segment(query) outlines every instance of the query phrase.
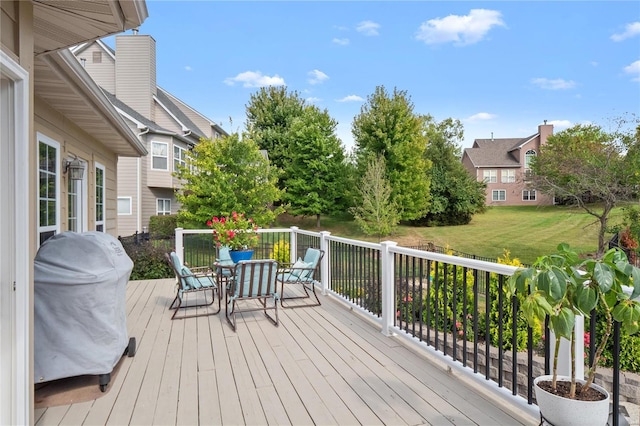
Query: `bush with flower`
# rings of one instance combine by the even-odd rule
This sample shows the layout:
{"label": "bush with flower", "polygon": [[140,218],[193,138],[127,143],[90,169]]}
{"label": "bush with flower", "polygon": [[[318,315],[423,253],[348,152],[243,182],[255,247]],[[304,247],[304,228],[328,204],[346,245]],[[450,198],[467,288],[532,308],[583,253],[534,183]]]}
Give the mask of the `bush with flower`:
{"label": "bush with flower", "polygon": [[220,217],[215,216],[210,220],[206,224],[214,230],[214,240],[218,246],[227,246],[232,250],[239,250],[252,249],[256,247],[259,240],[258,227],[255,223],[252,218],[247,218],[244,213],[238,213],[234,211],[230,216]]}

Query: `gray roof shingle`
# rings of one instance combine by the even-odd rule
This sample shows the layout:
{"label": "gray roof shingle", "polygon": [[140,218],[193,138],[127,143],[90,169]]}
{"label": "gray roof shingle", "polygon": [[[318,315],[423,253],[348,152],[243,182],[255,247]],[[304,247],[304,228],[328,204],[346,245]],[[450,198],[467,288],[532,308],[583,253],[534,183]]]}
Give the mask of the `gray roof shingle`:
{"label": "gray roof shingle", "polygon": [[464,152],[476,167],[499,167],[520,166],[518,148],[528,141],[538,135],[535,134],[524,138],[475,139],[472,148],[466,148]]}

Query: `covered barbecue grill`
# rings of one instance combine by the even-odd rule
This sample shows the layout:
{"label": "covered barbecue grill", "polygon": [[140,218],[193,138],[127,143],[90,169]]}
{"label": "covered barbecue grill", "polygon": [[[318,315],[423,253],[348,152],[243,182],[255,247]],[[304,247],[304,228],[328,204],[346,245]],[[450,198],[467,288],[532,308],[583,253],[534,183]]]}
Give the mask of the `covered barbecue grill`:
{"label": "covered barbecue grill", "polygon": [[109,234],[98,232],[63,232],[52,237],[42,244],[35,258],[34,294],[34,375],[36,383],[82,375],[99,375],[99,386],[103,392],[111,379],[111,372],[124,354],[133,356],[135,352],[135,338],[128,339],[126,321],[126,286],[133,267],[133,263],[118,240]]}

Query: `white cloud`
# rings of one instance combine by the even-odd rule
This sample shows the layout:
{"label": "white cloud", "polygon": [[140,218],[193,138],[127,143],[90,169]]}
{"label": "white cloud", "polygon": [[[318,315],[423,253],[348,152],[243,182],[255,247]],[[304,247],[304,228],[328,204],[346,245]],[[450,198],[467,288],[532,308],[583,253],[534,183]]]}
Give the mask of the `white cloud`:
{"label": "white cloud", "polygon": [[313,104],[320,102],[322,99],[315,97],[309,97],[304,100],[308,103]]}
{"label": "white cloud", "polygon": [[571,80],[558,79],[536,78],[531,79],[531,83],[536,85],[543,89],[554,90],[561,90],[574,88],[577,84]]}
{"label": "white cloud", "polygon": [[596,61],[591,61],[590,64],[595,67],[596,67],[600,64]]}
{"label": "white cloud", "polygon": [[625,25],[625,31],[621,33],[614,34],[610,37],[612,41],[619,42],[624,40],[635,36],[640,35],[640,22],[635,22]]}
{"label": "white cloud", "polygon": [[264,75],[259,71],[245,71],[234,77],[225,78],[224,83],[232,87],[236,83],[242,83],[243,87],[254,88],[268,86],[276,86],[285,85],[284,79],[276,74],[273,77]]}
{"label": "white cloud", "polygon": [[467,118],[465,121],[471,121],[469,122],[477,121],[490,120],[497,117],[497,115],[485,112],[481,112],[476,114],[475,114]]}
{"label": "white cloud", "polygon": [[332,42],[339,45],[348,45],[350,42],[348,38],[341,38],[343,39],[337,38],[333,38]]}
{"label": "white cloud", "polygon": [[361,97],[356,95],[349,95],[345,97],[340,99],[335,100],[338,102],[361,102],[365,100]]}
{"label": "white cloud", "polygon": [[363,21],[359,23],[356,27],[357,31],[362,33],[367,36],[375,36],[379,35],[378,29],[381,28],[379,24],[372,21]]}
{"label": "white cloud", "polygon": [[187,65],[183,68],[187,71],[192,71],[192,67],[188,65]]}
{"label": "white cloud", "polygon": [[427,44],[435,44],[453,42],[458,45],[467,45],[476,43],[482,40],[494,26],[506,26],[499,11],[482,9],[471,9],[469,15],[464,16],[452,15],[442,18],[435,18],[422,23],[416,35],[416,39],[423,41]]}
{"label": "white cloud", "polygon": [[560,129],[565,129],[570,127],[574,124],[571,121],[567,120],[551,120],[546,122],[548,123],[546,124],[550,124],[554,126],[554,131]]}
{"label": "white cloud", "polygon": [[308,81],[311,85],[319,84],[328,79],[329,79],[329,76],[320,70],[315,69],[309,72],[308,71],[309,78],[310,77]]}
{"label": "white cloud", "polygon": [[640,60],[638,60],[623,68],[624,72],[633,76],[632,81],[640,81]]}

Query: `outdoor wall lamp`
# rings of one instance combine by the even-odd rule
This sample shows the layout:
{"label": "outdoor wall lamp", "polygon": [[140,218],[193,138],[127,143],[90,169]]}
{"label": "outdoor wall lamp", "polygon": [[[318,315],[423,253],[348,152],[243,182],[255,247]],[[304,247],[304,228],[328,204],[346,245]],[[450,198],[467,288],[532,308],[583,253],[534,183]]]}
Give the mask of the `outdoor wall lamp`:
{"label": "outdoor wall lamp", "polygon": [[69,180],[76,181],[82,180],[84,175],[85,167],[84,163],[80,160],[74,155],[74,159],[66,159],[64,163],[64,173],[68,173]]}

